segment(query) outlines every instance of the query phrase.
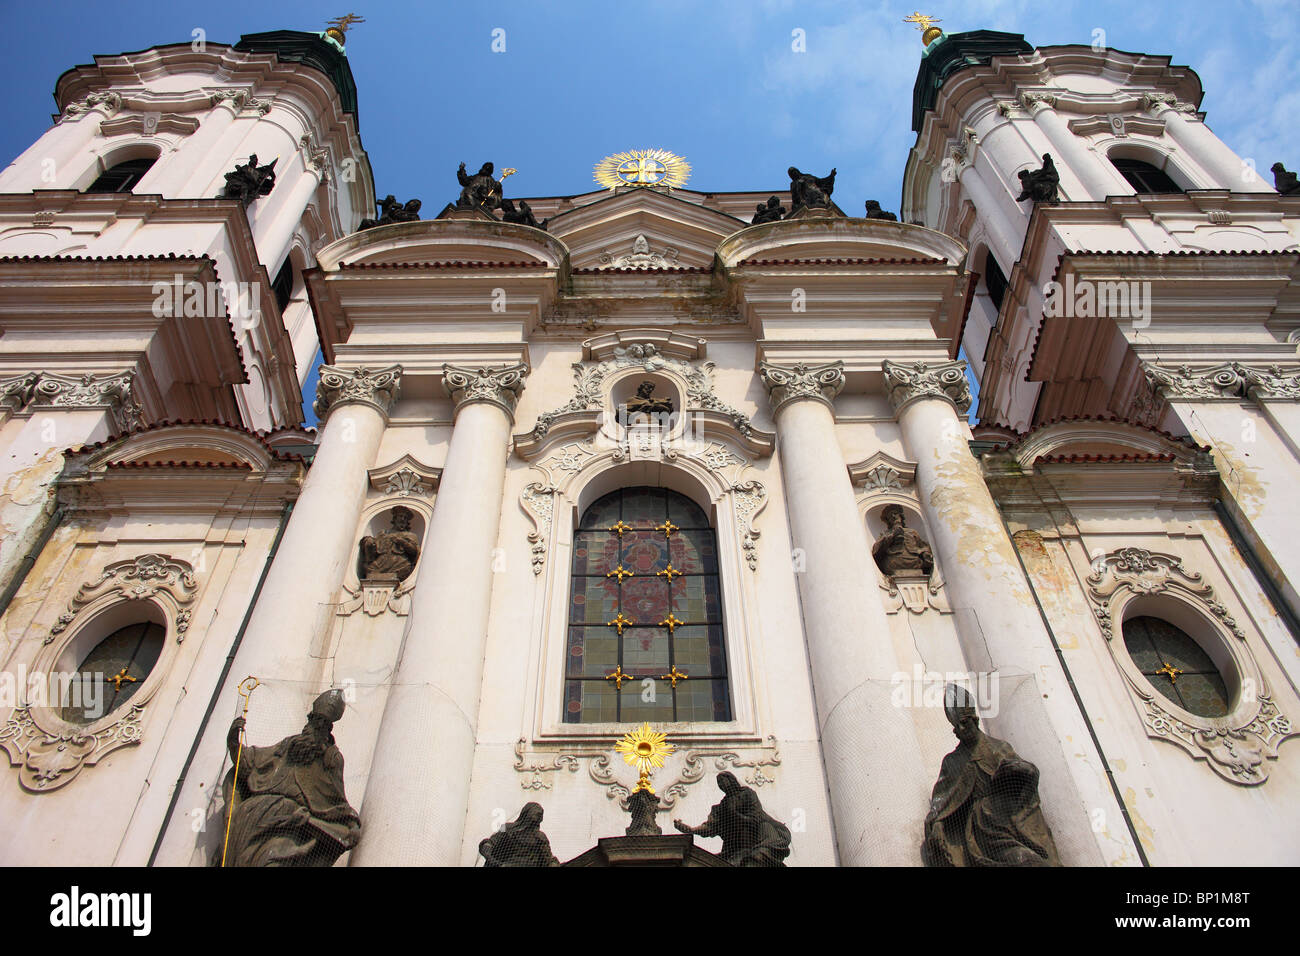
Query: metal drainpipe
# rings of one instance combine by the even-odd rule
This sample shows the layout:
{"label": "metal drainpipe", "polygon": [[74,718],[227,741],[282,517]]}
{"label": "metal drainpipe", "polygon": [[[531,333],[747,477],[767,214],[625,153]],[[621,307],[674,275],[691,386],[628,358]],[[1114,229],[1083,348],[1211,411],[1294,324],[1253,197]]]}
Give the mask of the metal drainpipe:
{"label": "metal drainpipe", "polygon": [[244,636],[253,612],[256,606],[294,506],[293,502],[289,502],[284,507],[277,531],[254,592],[226,659],[221,673],[216,683],[198,731],[173,789],[173,793],[150,855],[147,865],[153,866],[181,793],[183,783],[192,764]]}
{"label": "metal drainpipe", "polygon": [[1048,617],[1039,598],[1031,576],[1014,541],[1014,537],[1005,515],[999,506],[998,512],[1020,567],[1030,588],[1036,607],[1046,629],[1068,685],[1087,728],[1089,735],[1102,763],[1108,783],[1116,800],[1142,865],[1147,868],[1151,865],[1146,855],[1119,789],[1113,773],[1082,700]]}
{"label": "metal drainpipe", "polygon": [[57,507],[48,520],[39,537],[23,558],[0,598],[0,618],[5,613],[46,544],[62,520],[64,513],[62,507]]}

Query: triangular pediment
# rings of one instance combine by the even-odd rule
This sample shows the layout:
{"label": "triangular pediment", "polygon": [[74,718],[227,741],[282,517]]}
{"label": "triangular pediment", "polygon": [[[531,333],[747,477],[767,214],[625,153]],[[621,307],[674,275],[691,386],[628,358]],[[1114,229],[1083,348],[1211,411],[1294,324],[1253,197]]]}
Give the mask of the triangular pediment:
{"label": "triangular pediment", "polygon": [[570,249],[570,266],[574,269],[665,268],[712,268],[716,247],[723,239],[745,227],[745,223],[724,213],[651,189],[633,189],[618,193],[557,216],[550,222],[550,232]]}

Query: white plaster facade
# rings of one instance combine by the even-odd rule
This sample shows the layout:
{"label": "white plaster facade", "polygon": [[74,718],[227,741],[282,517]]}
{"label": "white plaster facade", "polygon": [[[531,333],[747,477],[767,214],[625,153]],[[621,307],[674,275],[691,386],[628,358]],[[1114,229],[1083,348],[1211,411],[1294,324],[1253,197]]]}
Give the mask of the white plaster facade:
{"label": "white plaster facade", "polygon": [[[166,628],[166,648],[131,704],[78,732],[47,706],[0,706],[0,745],[12,765],[0,790],[0,860],[10,863],[205,865],[221,840],[227,729],[250,674],[249,741],[267,745],[296,730],[321,689],[344,687],[348,711],[334,729],[363,831],[346,865],[476,865],[478,841],[535,799],[556,856],[567,861],[628,826],[620,801],[636,777],[611,751],[628,726],[562,720],[566,620],[575,524],[592,501],[619,487],[669,487],[702,507],[716,530],[732,720],[659,724],[679,750],[654,778],[668,820],[701,821],[717,798],[712,775],[732,768],[794,832],[789,865],[915,865],[931,787],[954,741],[935,691],[907,698],[919,673],[998,675],[985,727],[1039,767],[1043,808],[1065,865],[1296,863],[1300,851],[1292,807],[1300,786],[1289,721],[1300,713],[1294,513],[1285,496],[1300,470],[1295,308],[1300,200],[1240,177],[1241,163],[1201,122],[1197,77],[1159,57],[1015,44],[949,73],[925,108],[904,179],[902,223],[823,214],[749,226],[757,194],[638,188],[528,201],[548,232],[463,211],[355,232],[375,201],[344,58],[309,33],[232,46],[170,47],[98,60],[59,79],[60,121],[0,176],[0,443],[4,450],[0,579],[18,585],[0,617],[0,656],[7,673],[69,669],[121,620],[151,620]],[[1134,668],[1118,634],[1132,614],[1166,615],[1207,650],[1233,693],[1229,716],[1214,722],[1171,709]],[[1045,282],[1149,280],[1151,322],[1043,318]],[[423,550],[410,578],[385,589],[358,580],[358,542],[405,505]],[[933,546],[936,571],[927,579],[886,579],[870,554],[891,503]],[[154,283],[259,283],[257,322],[229,310],[158,316]],[[683,412],[671,429],[628,431],[611,414],[647,378]],[[278,156],[276,187],[248,207],[211,197],[247,155]],[[1136,196],[1106,155],[1159,158],[1186,193]],[[1056,156],[1062,204],[1018,203],[1016,174]],[[148,154],[158,158],[131,193],[81,193],[106,167]],[[978,273],[989,251],[1010,280],[999,316]],[[962,351],[978,371],[981,421],[972,433]],[[295,279],[282,309],[270,285],[287,260]],[[300,394],[317,347],[325,359],[316,396]],[[314,398],[321,427],[303,431],[302,402]],[[337,72],[291,60],[307,47]],[[1208,840],[1200,822],[1229,820]]]}

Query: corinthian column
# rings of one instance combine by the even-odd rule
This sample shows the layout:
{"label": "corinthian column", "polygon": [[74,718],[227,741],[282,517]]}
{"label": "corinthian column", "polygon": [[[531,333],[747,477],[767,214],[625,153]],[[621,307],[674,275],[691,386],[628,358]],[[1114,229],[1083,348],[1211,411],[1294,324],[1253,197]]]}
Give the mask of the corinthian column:
{"label": "corinthian column", "polygon": [[362,808],[363,837],[351,860],[358,865],[457,865],[459,859],[469,798],[492,585],[492,552],[497,542],[513,413],[528,367],[520,366],[465,368],[444,365],[444,384],[456,406],[455,422],[413,594],[401,659],[386,706]]}
{"label": "corinthian column", "polygon": [[[1074,847],[1071,865],[1098,865],[1103,862],[1098,845],[1104,836],[1091,832],[1088,814],[1094,808],[1107,807],[1107,819],[1121,819],[1086,727],[1078,711],[1002,518],[969,447],[961,418],[971,403],[964,362],[903,363],[883,362],[886,391],[897,414],[907,453],[917,464],[915,482],[930,535],[956,615],[958,634],[969,670],[999,673],[998,713],[989,723],[1025,757],[1040,767],[1043,802],[1059,845]],[[1127,835],[1111,831],[1108,840],[1113,851],[1122,854]],[[1069,741],[1070,759],[1065,758],[1061,741]]]}
{"label": "corinthian column", "polygon": [[797,576],[839,857],[843,865],[918,865],[921,822],[928,800],[928,784],[921,771],[919,749],[910,715],[891,701],[891,681],[900,671],[874,574],[874,564],[836,432],[832,400],[844,386],[843,364],[783,367],[762,362],[758,371],[768,390],[777,425],[779,458],[794,545],[804,556],[804,571]]}
{"label": "corinthian column", "polygon": [[1147,93],[1142,96],[1143,104],[1150,113],[1164,120],[1165,130],[1176,143],[1214,178],[1216,187],[1236,192],[1255,192],[1270,193],[1274,191],[1265,174],[1257,172],[1253,165],[1248,165],[1213,133],[1200,119],[1193,105],[1179,102],[1173,93]]}
{"label": "corinthian column", "polygon": [[401,367],[396,365],[382,369],[321,367],[315,410],[324,428],[318,448],[243,639],[225,690],[225,713],[237,713],[236,683],[248,674],[261,678],[259,711],[291,715],[295,728],[302,712],[298,681],[302,681],[318,631],[335,601],[346,564],[354,559],[356,529],[368,485],[367,470],[372,467],[387,421],[387,413],[400,385]]}

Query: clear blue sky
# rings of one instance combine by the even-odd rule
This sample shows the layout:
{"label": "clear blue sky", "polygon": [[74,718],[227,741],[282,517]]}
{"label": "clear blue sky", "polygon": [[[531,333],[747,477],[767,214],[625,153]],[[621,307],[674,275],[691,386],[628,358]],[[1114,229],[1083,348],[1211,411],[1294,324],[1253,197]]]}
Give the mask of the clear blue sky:
{"label": "clear blue sky", "polygon": [[[337,9],[314,2],[138,0],[0,0],[6,32],[0,153],[4,162],[16,156],[49,127],[54,83],[63,70],[93,57],[188,40],[201,27],[212,41],[234,43],[241,34],[277,29],[323,30],[327,18],[353,9],[367,19],[350,33],[348,54],[358,84],[362,138],[375,170],[379,195],[420,196],[431,213],[458,194],[454,174],[458,161],[518,168],[508,185],[514,195],[569,194],[592,189],[591,166],[607,153],[657,145],[683,154],[695,168],[689,186],[705,190],[782,189],[788,164],[822,174],[838,166],[836,200],[852,215],[868,197],[897,212],[902,173],[910,143],[910,98],[921,48],[915,28],[901,22],[917,1],[865,4],[747,0],[690,4],[672,0],[466,3],[339,0]],[[1295,30],[1298,2],[1051,2],[965,0],[927,8],[951,32],[985,28],[1024,33],[1033,44],[1092,43],[1094,29],[1104,29],[1109,46],[1169,55],[1202,75],[1210,124],[1230,146],[1265,170],[1276,160],[1300,166],[1300,43]],[[492,52],[492,30],[505,30],[506,52]],[[792,30],[806,34],[806,53],[792,51]]]}

